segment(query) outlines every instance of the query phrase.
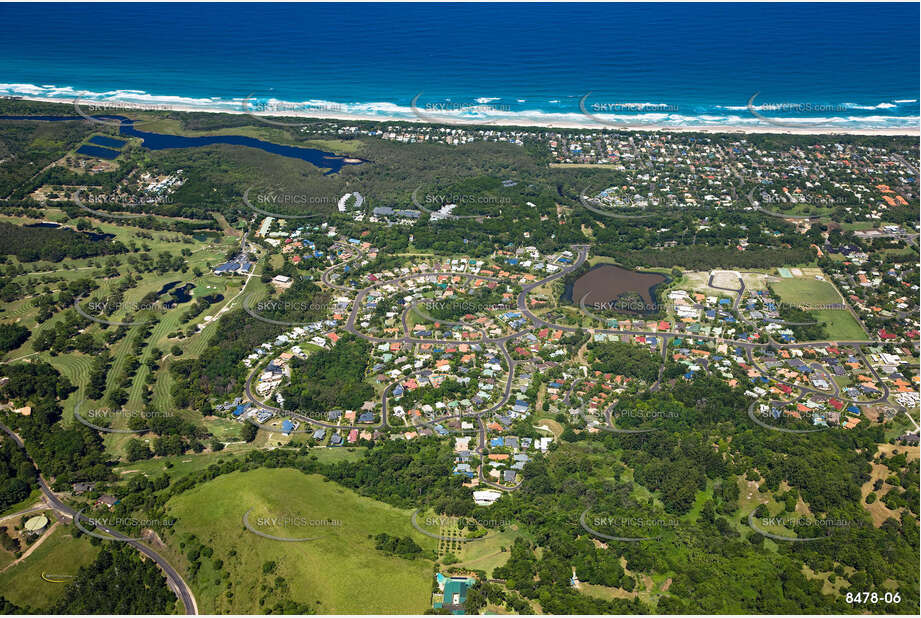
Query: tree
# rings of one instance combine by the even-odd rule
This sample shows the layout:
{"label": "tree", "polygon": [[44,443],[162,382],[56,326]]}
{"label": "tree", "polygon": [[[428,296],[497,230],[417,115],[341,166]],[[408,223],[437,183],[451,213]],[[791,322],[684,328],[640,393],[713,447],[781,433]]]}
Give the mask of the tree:
{"label": "tree", "polygon": [[73,582],[67,586],[60,601],[49,609],[50,613],[63,614],[86,614],[95,613],[118,614],[168,614],[176,603],[176,597],[168,586],[164,574],[152,560],[142,560],[136,550],[124,544],[115,543],[104,546],[93,563],[79,570]]}
{"label": "tree", "polygon": [[24,343],[30,335],[29,329],[19,324],[5,324],[0,324],[0,352],[6,352],[14,350]]}
{"label": "tree", "polygon": [[126,444],[126,457],[129,462],[152,458],[153,454],[147,445],[137,438],[133,438]]}
{"label": "tree", "polygon": [[258,432],[258,427],[250,423],[246,423],[243,427],[241,434],[244,441],[247,442],[252,442],[255,438]]}

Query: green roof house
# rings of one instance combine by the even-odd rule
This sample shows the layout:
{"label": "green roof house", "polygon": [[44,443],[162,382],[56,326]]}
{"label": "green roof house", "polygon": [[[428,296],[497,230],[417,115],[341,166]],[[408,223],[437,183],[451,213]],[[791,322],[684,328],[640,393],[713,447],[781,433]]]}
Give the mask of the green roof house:
{"label": "green roof house", "polygon": [[437,600],[432,605],[436,609],[444,608],[450,610],[451,615],[463,615],[467,590],[477,581],[472,577],[459,577],[457,576],[447,577],[439,573],[436,576],[439,587],[443,592],[441,601]]}

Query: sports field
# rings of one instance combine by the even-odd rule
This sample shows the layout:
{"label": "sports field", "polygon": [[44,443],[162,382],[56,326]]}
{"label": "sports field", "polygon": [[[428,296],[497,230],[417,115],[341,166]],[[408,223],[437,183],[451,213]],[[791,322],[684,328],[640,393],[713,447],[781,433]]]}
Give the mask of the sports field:
{"label": "sports field", "polygon": [[842,298],[836,289],[831,283],[810,277],[800,278],[783,278],[772,284],[773,289],[780,297],[782,301],[790,304],[810,306],[843,303]]}
{"label": "sports field", "polygon": [[781,301],[804,309],[819,322],[824,322],[828,338],[834,340],[866,340],[867,336],[863,329],[847,309],[823,308],[827,306],[841,306],[844,301],[835,287],[829,282],[816,279],[812,276],[795,278],[783,278],[772,284],[775,293],[779,296]]}

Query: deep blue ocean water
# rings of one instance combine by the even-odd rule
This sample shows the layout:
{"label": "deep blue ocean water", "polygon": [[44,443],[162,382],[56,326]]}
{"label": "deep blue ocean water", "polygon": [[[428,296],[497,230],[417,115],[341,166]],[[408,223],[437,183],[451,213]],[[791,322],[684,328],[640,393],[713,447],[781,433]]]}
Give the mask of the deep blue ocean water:
{"label": "deep blue ocean water", "polygon": [[919,114],[919,8],[914,4],[304,4],[0,4],[0,94],[103,101],[115,100],[206,109],[339,112],[377,117],[471,119],[497,121],[526,117],[549,122],[588,121],[583,112],[605,119],[673,125],[763,124],[748,107],[773,120],[845,127],[917,126]]}

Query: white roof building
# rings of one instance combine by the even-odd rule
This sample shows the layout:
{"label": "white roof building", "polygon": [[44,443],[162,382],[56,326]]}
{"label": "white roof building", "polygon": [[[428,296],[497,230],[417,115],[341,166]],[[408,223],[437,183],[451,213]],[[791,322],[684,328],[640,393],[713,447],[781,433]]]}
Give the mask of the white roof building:
{"label": "white roof building", "polygon": [[502,495],[501,492],[494,490],[483,490],[479,491],[474,491],[473,496],[475,503],[480,506],[488,506],[495,502]]}

